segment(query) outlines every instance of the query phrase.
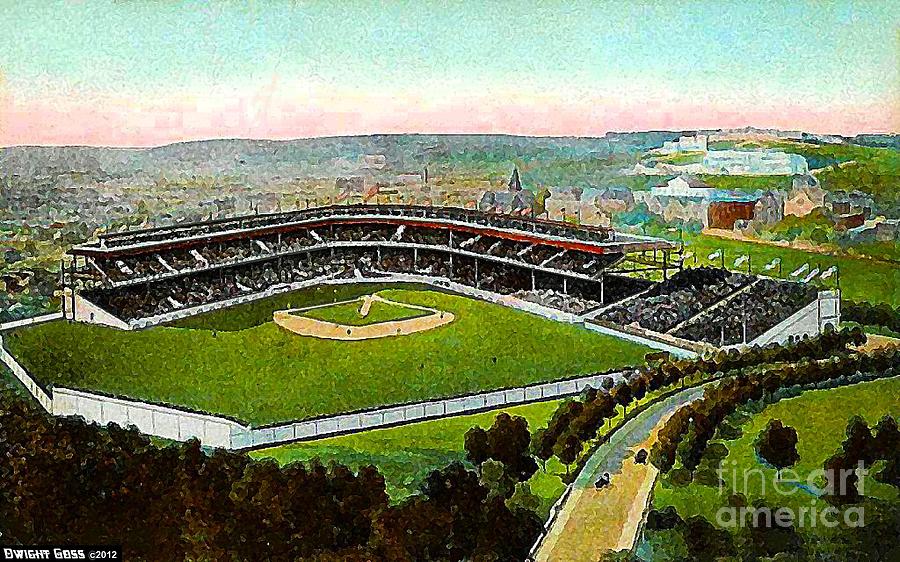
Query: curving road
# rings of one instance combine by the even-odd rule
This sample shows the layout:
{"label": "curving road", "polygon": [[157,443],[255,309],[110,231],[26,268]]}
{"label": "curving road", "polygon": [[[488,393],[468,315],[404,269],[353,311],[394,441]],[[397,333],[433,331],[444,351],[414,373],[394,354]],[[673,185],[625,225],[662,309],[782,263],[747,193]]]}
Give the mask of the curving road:
{"label": "curving road", "polygon": [[[577,477],[557,519],[553,523],[534,556],[536,562],[565,561],[596,561],[604,551],[628,549],[633,546],[656,476],[656,470],[649,463],[641,465],[634,462],[633,453],[640,448],[649,449],[664,421],[680,407],[702,397],[706,384],[698,387],[686,389],[651,406],[623,425],[610,439],[596,450]],[[607,471],[611,476],[611,485],[601,490],[596,490],[593,485],[597,478]]]}

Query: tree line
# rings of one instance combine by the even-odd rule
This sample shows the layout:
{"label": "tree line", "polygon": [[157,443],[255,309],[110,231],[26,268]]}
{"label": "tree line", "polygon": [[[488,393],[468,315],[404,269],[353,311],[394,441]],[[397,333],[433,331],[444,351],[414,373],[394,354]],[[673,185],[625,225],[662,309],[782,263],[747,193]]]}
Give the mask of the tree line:
{"label": "tree line", "polygon": [[896,419],[889,415],[883,416],[875,427],[873,432],[863,418],[857,415],[849,420],[846,430],[846,438],[839,451],[827,459],[823,464],[827,480],[826,491],[826,498],[833,503],[840,504],[857,503],[861,498],[858,487],[858,477],[853,471],[861,465],[866,468],[870,468],[878,461],[885,461],[884,466],[875,476],[877,480],[900,488],[900,433]]}
{"label": "tree line", "polygon": [[705,391],[702,398],[677,410],[667,421],[659,432],[657,441],[651,449],[650,460],[661,472],[668,473],[678,461],[684,469],[692,471],[698,467],[707,446],[726,417],[748,402],[760,400],[780,389],[797,386],[802,387],[836,379],[849,373],[880,373],[888,375],[900,366],[900,350],[889,348],[867,353],[852,353],[819,360],[806,359],[795,363],[773,364],[726,379]]}
{"label": "tree line", "polygon": [[616,416],[618,406],[626,416],[629,405],[644,398],[647,394],[680,383],[683,389],[685,381],[729,373],[759,365],[807,359],[820,359],[847,353],[850,346],[859,345],[865,342],[865,336],[860,329],[840,330],[830,329],[816,337],[797,340],[785,345],[772,344],[754,347],[743,351],[723,350],[695,359],[673,359],[667,356],[648,355],[648,364],[627,373],[624,379],[615,384],[611,379],[605,379],[601,389],[588,388],[578,399],[563,402],[553,414],[546,428],[539,429],[533,435],[531,449],[533,455],[544,463],[555,455],[567,467],[576,461],[586,442],[594,439],[602,426]]}
{"label": "tree line", "polygon": [[855,322],[861,325],[878,326],[886,328],[894,332],[900,332],[900,308],[896,308],[886,303],[876,303],[848,301],[841,301],[841,316],[843,321]]}
{"label": "tree line", "polygon": [[[344,466],[313,461],[280,467],[276,462],[253,460],[245,454],[222,450],[204,451],[196,440],[160,448],[133,428],[123,429],[113,424],[102,428],[78,418],[53,417],[8,392],[0,391],[0,530],[5,544],[71,543],[122,544],[127,560],[353,560],[522,560],[541,529],[541,519],[527,507],[535,504],[525,491],[498,492],[482,475],[457,462],[428,474],[419,493],[398,504],[390,504],[383,476],[372,466],[354,472]],[[517,442],[527,445],[529,437],[524,421],[504,420],[494,438],[496,463],[510,463],[501,470],[519,480],[531,470],[526,459],[507,456],[502,445],[507,431],[518,432]]]}

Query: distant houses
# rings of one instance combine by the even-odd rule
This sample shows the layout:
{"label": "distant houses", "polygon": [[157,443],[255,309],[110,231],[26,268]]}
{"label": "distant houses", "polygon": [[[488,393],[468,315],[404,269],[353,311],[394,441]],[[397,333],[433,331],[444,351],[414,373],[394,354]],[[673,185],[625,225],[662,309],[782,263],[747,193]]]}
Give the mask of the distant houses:
{"label": "distant houses", "polygon": [[663,217],[666,221],[701,222],[704,227],[722,229],[733,229],[739,221],[744,224],[750,221],[760,224],[773,224],[783,219],[785,210],[785,197],[780,193],[771,191],[756,195],[743,192],[736,192],[714,188],[696,176],[682,175],[652,188],[649,194],[644,193],[641,198],[651,212]]}
{"label": "distant houses", "polygon": [[535,207],[535,193],[527,189],[523,189],[519,172],[517,166],[513,171],[508,181],[506,190],[491,190],[484,192],[477,206],[480,211],[519,215],[532,215]]}
{"label": "distant houses", "polygon": [[792,187],[786,198],[784,211],[785,215],[790,215],[798,217],[804,217],[809,215],[815,210],[825,208],[826,192],[818,186],[818,182],[813,176],[807,175],[795,176],[792,181]]}

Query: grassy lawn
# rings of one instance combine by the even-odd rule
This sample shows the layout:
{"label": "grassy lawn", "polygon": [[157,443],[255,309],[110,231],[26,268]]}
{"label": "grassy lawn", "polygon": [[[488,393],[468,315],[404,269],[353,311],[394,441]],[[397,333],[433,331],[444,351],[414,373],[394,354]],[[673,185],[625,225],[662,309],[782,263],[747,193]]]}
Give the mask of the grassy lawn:
{"label": "grassy lawn", "polygon": [[[786,277],[804,263],[809,263],[811,268],[818,266],[823,271],[833,265],[838,265],[840,272],[841,288],[845,299],[873,302],[885,302],[896,306],[900,305],[900,268],[896,263],[850,256],[834,256],[800,250],[793,248],[763,244],[750,241],[733,240],[704,235],[685,236],[687,251],[693,251],[698,259],[697,265],[721,264],[720,258],[709,262],[706,257],[717,249],[724,249],[726,266],[731,267],[737,257],[744,254],[750,254],[752,271],[769,275],[777,274],[777,269],[769,272],[764,271],[764,266],[776,257],[782,258],[782,276]],[[833,289],[836,277],[832,276],[823,286]],[[688,265],[693,265],[693,261],[689,260]]]}
{"label": "grassy lawn", "polygon": [[360,308],[363,304],[361,300],[333,305],[308,310],[297,314],[318,320],[349,326],[364,326],[383,322],[410,319],[428,315],[432,313],[399,305],[377,301],[373,301],[366,316],[360,315]]}
{"label": "grassy lawn", "polygon": [[[324,462],[334,461],[355,468],[374,464],[385,477],[389,493],[394,501],[398,501],[417,491],[420,484],[427,474],[452,462],[465,460],[464,435],[473,426],[489,427],[498,413],[504,412],[527,418],[531,432],[546,425],[560,401],[551,401],[508,408],[472,415],[449,418],[283,446],[252,452],[254,458],[272,457],[282,464],[319,458]],[[546,513],[562,492],[565,486],[560,478],[566,469],[553,458],[547,464],[547,473],[540,469],[529,481],[532,491],[542,499],[542,511]]]}
{"label": "grassy lawn", "polygon": [[[5,336],[5,345],[37,379],[44,383],[103,392],[232,416],[256,425],[552,380],[642,363],[649,348],[498,305],[440,292],[389,288],[378,293],[388,299],[449,311],[456,315],[455,322],[433,330],[399,337],[353,342],[325,340],[288,333],[271,322],[271,312],[312,300],[301,292],[245,305],[194,319],[191,329],[166,325],[132,332],[91,325],[54,322],[17,330]],[[255,325],[263,311],[269,311],[268,321]],[[225,318],[231,310],[240,321]],[[222,331],[224,325],[237,331]],[[314,295],[328,294],[314,289]]]}
{"label": "grassy lawn", "polygon": [[[775,489],[776,471],[762,464],[757,458],[753,443],[770,419],[778,419],[797,430],[800,460],[793,468],[799,481],[805,484],[808,476],[814,470],[821,469],[824,461],[838,451],[844,438],[848,420],[854,415],[861,415],[872,427],[885,413],[900,417],[900,402],[896,399],[900,388],[900,376],[833,389],[809,391],[797,397],[781,401],[752,416],[742,427],[743,435],[735,441],[723,441],[730,453],[724,460],[726,489],[720,494],[718,487],[699,484],[695,482],[683,487],[657,482],[654,494],[654,504],[657,510],[669,505],[675,506],[681,516],[685,518],[699,514],[712,522],[716,522],[716,513],[732,491],[743,493],[750,502],[761,497],[771,506],[785,506],[796,511],[801,507],[815,506],[820,511],[829,505],[808,491],[783,483],[779,484],[782,493]],[[869,476],[865,480],[863,491],[868,496],[890,499],[897,499],[897,490],[891,486],[879,483]],[[744,471],[749,469],[762,471],[763,478],[755,471],[744,484]],[[794,476],[785,471],[783,477]]]}

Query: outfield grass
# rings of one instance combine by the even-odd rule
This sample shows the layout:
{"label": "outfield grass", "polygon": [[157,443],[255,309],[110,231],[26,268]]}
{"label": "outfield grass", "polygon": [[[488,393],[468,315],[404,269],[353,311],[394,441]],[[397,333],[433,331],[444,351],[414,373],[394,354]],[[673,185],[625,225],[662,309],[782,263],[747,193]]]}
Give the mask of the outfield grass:
{"label": "outfield grass", "polygon": [[[507,408],[478,414],[448,418],[302,443],[288,445],[252,452],[253,458],[273,458],[283,464],[319,458],[325,463],[332,461],[357,469],[362,466],[375,465],[385,477],[388,491],[393,501],[398,501],[416,492],[424,478],[433,470],[441,468],[454,461],[465,461],[464,434],[473,426],[489,427],[501,411],[527,418],[530,432],[545,426],[561,401],[550,401]],[[542,499],[542,510],[545,514],[563,491],[565,486],[560,477],[566,469],[554,458],[547,462],[547,471],[540,470],[528,481],[533,492]]]}
{"label": "outfield grass", "polygon": [[405,306],[377,301],[372,301],[367,316],[362,316],[359,311],[363,303],[360,299],[355,301],[342,303],[312,309],[297,313],[297,314],[314,319],[347,326],[363,326],[385,322],[411,319],[432,314],[431,312],[410,308]]}
{"label": "outfield grass", "polygon": [[[180,405],[197,410],[229,415],[256,425],[540,382],[642,363],[650,348],[502,306],[435,291],[392,289],[378,292],[387,299],[449,311],[457,316],[453,323],[428,331],[404,336],[353,342],[327,340],[291,334],[271,322],[271,312],[312,299],[300,292],[231,308],[239,320],[230,320],[225,310],[192,320],[190,329],[173,326],[161,326],[139,331],[122,331],[100,326],[54,322],[16,330],[5,337],[5,345],[41,383],[98,391],[145,400]],[[255,325],[265,311],[269,312],[269,321]],[[323,291],[311,290],[321,298]],[[237,331],[221,331],[224,326]]]}
{"label": "outfield grass", "polygon": [[[764,499],[768,505],[788,507],[798,513],[799,508],[814,506],[820,511],[829,504],[803,489],[793,488],[790,494],[779,493],[774,486],[776,471],[760,462],[755,453],[753,443],[770,419],[778,419],[797,430],[800,460],[793,468],[801,482],[805,483],[811,472],[822,468],[824,461],[840,449],[849,419],[855,415],[861,415],[872,427],[885,413],[900,417],[900,402],[896,399],[900,388],[900,376],[835,389],[808,391],[797,397],[784,400],[769,406],[742,426],[743,435],[735,441],[722,441],[729,449],[729,455],[724,459],[726,490],[720,493],[718,487],[699,484],[695,482],[683,487],[672,486],[658,481],[654,493],[654,505],[658,510],[672,504],[683,518],[699,514],[712,522],[716,522],[716,513],[732,491],[743,493],[751,503],[758,498]],[[870,476],[864,482],[864,495],[889,499],[897,499],[897,490],[891,486],[879,483]],[[745,470],[760,470],[765,477],[752,476],[744,486]],[[738,484],[735,490],[732,468],[736,471]],[[789,484],[780,484],[781,490],[792,489]],[[785,471],[781,476],[786,478],[789,474]]]}

